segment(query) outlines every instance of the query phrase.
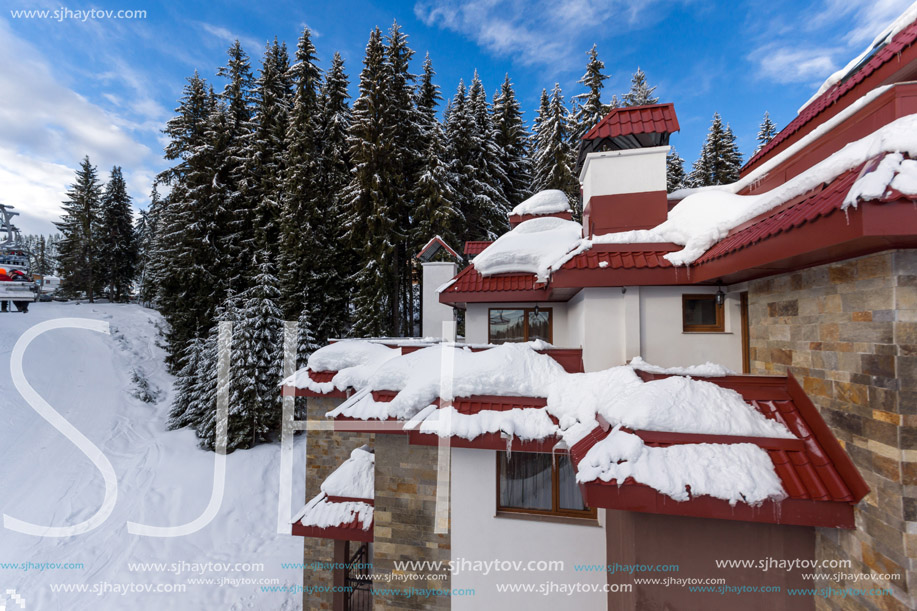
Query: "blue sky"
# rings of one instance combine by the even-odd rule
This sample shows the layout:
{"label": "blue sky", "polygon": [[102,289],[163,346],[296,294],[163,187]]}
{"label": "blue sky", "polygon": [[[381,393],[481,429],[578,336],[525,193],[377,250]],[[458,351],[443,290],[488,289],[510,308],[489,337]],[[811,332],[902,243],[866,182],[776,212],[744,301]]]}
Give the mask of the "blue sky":
{"label": "blue sky", "polygon": [[[146,206],[153,176],[165,166],[161,130],[177,103],[184,81],[195,69],[221,89],[215,74],[231,41],[238,37],[257,67],[266,41],[276,36],[293,48],[303,25],[312,28],[323,68],[335,50],[343,54],[354,94],[365,44],[372,26],[387,29],[396,18],[410,38],[418,73],[424,54],[429,51],[444,95],[451,96],[461,77],[468,81],[476,68],[491,93],[509,72],[530,122],[541,90],[559,81],[567,99],[578,92],[588,50],[595,42],[610,78],[606,83],[607,98],[627,90],[631,74],[640,65],[663,102],[674,102],[683,129],[671,142],[690,163],[696,158],[714,110],[730,123],[747,158],[765,109],[782,128],[825,78],[857,54],[885,26],[908,6],[911,0],[839,0],[744,2],[637,0],[476,0],[458,3],[451,0],[295,2],[260,3],[235,0],[218,5],[194,1],[170,3],[135,0],[81,4],[0,0],[0,201],[16,206],[23,213],[19,224],[25,232],[50,232],[78,161],[87,153],[105,179],[113,164],[122,165],[137,207]],[[72,10],[146,10],[144,19],[16,18],[12,11],[65,8]]]}

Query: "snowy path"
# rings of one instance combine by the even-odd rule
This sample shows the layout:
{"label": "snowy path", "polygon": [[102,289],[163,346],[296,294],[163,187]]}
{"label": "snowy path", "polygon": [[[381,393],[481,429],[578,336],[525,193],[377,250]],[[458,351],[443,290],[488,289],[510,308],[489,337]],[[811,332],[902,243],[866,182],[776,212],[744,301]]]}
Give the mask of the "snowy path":
{"label": "snowy path", "polygon": [[[0,526],[0,605],[5,591],[13,589],[26,600],[25,610],[189,609],[300,609],[301,595],[262,591],[262,580],[275,580],[270,585],[301,586],[302,570],[282,569],[281,562],[302,562],[301,538],[276,534],[276,518],[279,444],[234,453],[227,458],[226,495],[215,521],[197,533],[180,538],[150,538],[127,533],[127,521],[160,526],[185,524],[198,516],[208,503],[213,477],[213,454],[198,449],[193,431],[165,431],[165,421],[171,399],[171,379],[164,371],[157,333],[158,313],[134,305],[34,303],[28,314],[0,314],[0,513],[36,524],[62,526],[78,523],[93,515],[103,501],[104,479],[85,455],[43,419],[15,391],[9,370],[10,353],[18,337],[33,324],[60,317],[90,318],[110,322],[112,335],[74,329],[56,330],[36,338],[25,355],[24,372],[40,395],[103,451],[118,476],[118,497],[113,512],[99,528],[85,534],[55,539],[21,534]],[[133,397],[132,370],[142,371],[153,387],[162,390],[158,403],[148,404]],[[294,480],[301,480],[305,450],[302,437],[296,440]],[[78,569],[22,567],[23,563],[82,563]],[[51,591],[60,584],[86,584],[88,592]],[[172,584],[186,587],[184,592],[136,592],[137,587],[172,589]],[[293,490],[294,504],[301,504],[305,493],[301,484]],[[153,570],[136,567],[132,563],[165,563]],[[212,579],[211,584],[188,583],[189,579]],[[218,563],[232,564],[232,570],[219,570]]]}

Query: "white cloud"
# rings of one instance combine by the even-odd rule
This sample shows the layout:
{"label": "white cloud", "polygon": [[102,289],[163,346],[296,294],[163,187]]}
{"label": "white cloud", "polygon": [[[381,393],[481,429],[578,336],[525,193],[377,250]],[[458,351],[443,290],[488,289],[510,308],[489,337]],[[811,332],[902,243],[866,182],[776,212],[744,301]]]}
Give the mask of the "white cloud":
{"label": "white cloud", "polygon": [[605,37],[609,34],[650,26],[664,16],[658,6],[663,0],[538,0],[531,2],[520,0],[418,0],[414,7],[414,14],[428,26],[444,28],[467,36],[492,53],[503,56],[509,56],[526,65],[560,66],[575,58],[592,44],[587,42],[588,35],[597,34]]}
{"label": "white cloud", "polygon": [[[825,0],[806,13],[795,16],[792,23],[784,16],[772,19],[762,37],[768,40],[747,56],[748,60],[758,65],[758,76],[780,83],[807,83],[817,87],[822,81],[859,54],[874,38],[912,4],[911,0]],[[825,39],[837,44],[831,47],[822,46]]]}
{"label": "white cloud", "polygon": [[234,41],[239,40],[243,48],[249,56],[256,56],[265,48],[265,41],[258,41],[257,39],[235,33],[224,27],[204,22],[199,22],[200,27],[206,32],[226,45],[231,45]]}
{"label": "white cloud", "polygon": [[[86,154],[99,169],[100,179],[105,180],[112,165],[122,165],[134,197],[145,197],[151,184],[141,185],[141,181],[148,181],[162,161],[140,139],[160,129],[163,109],[147,97],[111,95],[99,97],[112,104],[114,110],[106,110],[64,85],[52,66],[35,46],[17,37],[6,22],[0,18],[0,57],[17,59],[0,63],[0,123],[5,127],[0,132],[0,195],[5,203],[15,206],[21,214],[18,224],[25,232],[46,232],[54,230],[50,222],[59,216],[66,189],[73,181],[75,168]],[[122,76],[118,84],[130,91],[131,87]],[[127,75],[128,79],[141,79],[136,75]]]}
{"label": "white cloud", "polygon": [[816,48],[781,48],[773,46],[760,48],[750,55],[749,59],[758,64],[761,75],[771,80],[781,83],[817,83],[838,69],[834,59],[838,52],[837,48],[820,49]]}

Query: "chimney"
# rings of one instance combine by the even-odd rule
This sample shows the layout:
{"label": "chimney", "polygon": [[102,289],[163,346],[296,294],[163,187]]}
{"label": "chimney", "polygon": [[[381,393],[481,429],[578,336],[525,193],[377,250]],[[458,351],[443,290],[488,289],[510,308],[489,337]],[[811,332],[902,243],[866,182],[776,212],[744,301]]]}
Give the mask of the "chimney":
{"label": "chimney", "polygon": [[583,137],[579,151],[580,179],[583,201],[583,234],[590,238],[597,234],[652,228],[666,220],[668,210],[666,184],[666,156],[670,148],[668,144],[670,133],[680,130],[672,103],[642,106],[615,108]]}
{"label": "chimney", "polygon": [[446,284],[455,277],[458,271],[457,263],[461,258],[456,251],[447,245],[440,236],[434,236],[416,256],[422,266],[421,335],[425,337],[443,337],[443,322],[454,322],[454,310],[452,306],[440,303],[438,289]]}

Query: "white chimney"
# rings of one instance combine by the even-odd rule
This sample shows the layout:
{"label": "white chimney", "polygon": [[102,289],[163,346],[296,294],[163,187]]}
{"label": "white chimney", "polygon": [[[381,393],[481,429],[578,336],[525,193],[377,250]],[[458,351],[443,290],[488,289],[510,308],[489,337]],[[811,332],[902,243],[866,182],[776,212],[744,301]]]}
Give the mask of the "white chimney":
{"label": "white chimney", "polygon": [[422,282],[422,323],[421,334],[425,337],[442,337],[443,322],[454,322],[454,310],[452,306],[440,303],[438,289],[450,281],[458,272],[457,264],[453,262],[422,262],[423,277]]}

